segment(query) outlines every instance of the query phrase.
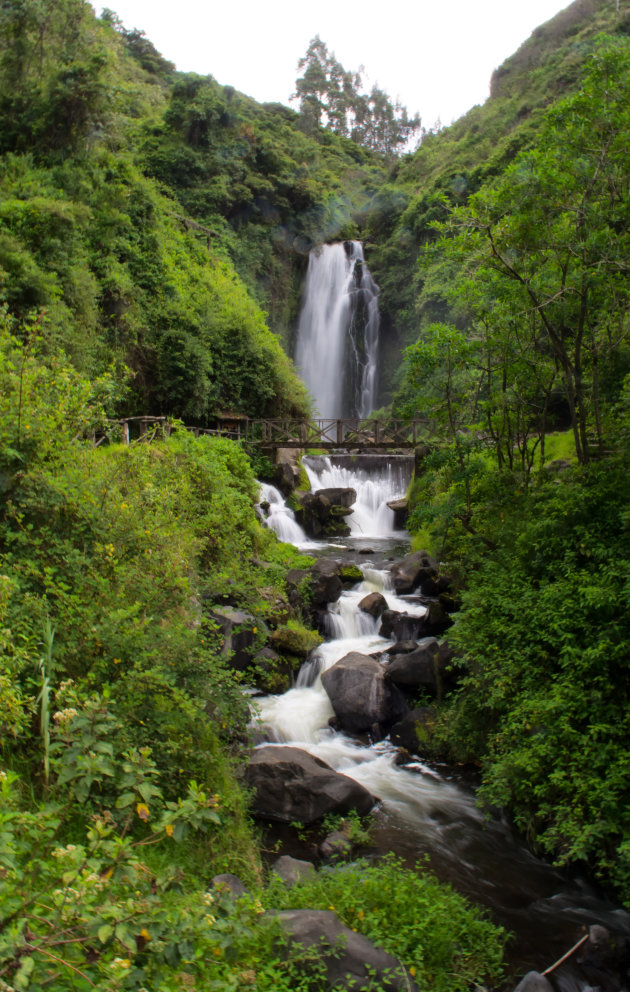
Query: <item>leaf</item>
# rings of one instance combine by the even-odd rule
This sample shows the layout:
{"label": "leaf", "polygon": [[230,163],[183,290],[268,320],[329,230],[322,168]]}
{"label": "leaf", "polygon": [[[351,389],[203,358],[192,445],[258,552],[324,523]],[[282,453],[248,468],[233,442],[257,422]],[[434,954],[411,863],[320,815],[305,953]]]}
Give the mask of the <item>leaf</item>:
{"label": "leaf", "polygon": [[104,945],[110,938],[114,932],[114,928],[109,924],[105,924],[98,928],[97,934],[99,941]]}
{"label": "leaf", "polygon": [[125,792],[120,795],[117,799],[115,805],[117,809],[125,809],[133,805],[136,800],[136,795],[132,792]]}

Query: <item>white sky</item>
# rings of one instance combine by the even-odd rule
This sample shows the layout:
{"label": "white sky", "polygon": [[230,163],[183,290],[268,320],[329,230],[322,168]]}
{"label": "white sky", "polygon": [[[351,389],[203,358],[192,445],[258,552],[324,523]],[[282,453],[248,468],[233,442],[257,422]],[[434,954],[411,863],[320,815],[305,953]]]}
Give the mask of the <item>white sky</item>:
{"label": "white sky", "polygon": [[213,75],[220,84],[228,84],[260,101],[288,103],[297,77],[297,61],[304,55],[311,39],[318,34],[348,71],[365,66],[367,84],[377,83],[393,99],[399,98],[411,113],[420,112],[424,126],[430,128],[438,118],[447,125],[487,97],[491,72],[525,40],[535,28],[568,5],[567,0],[395,0],[320,0],[310,3],[300,0],[176,0],[91,0],[98,14],[105,5],[116,12],[127,29],[142,29],[158,50],[181,70]]}

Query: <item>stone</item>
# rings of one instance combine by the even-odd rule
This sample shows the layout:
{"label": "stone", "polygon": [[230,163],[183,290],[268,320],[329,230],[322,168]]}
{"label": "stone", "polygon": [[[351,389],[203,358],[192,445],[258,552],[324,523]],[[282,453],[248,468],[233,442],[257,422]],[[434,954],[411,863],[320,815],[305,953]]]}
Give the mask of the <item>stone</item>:
{"label": "stone", "polygon": [[272,872],[279,876],[289,888],[303,881],[308,881],[316,875],[316,870],[314,866],[311,862],[304,860],[296,859],[287,855],[278,858],[271,867]]}
{"label": "stone", "polygon": [[359,609],[377,619],[387,608],[387,601],[383,595],[377,592],[372,592],[365,596],[358,604]]}
{"label": "stone", "polygon": [[319,558],[310,569],[310,603],[315,606],[321,606],[331,602],[336,602],[341,595],[343,587],[340,575],[340,566],[338,562],[327,558]]}
{"label": "stone", "polygon": [[407,556],[401,561],[393,565],[390,571],[395,592],[399,595],[411,593],[420,586],[422,582],[430,578],[436,578],[438,574],[438,564],[426,551],[418,551]]}
{"label": "stone", "polygon": [[453,622],[452,618],[441,605],[439,602],[430,602],[427,607],[427,611],[423,619],[422,629],[424,636],[433,636],[441,634],[451,626]]}
{"label": "stone", "polygon": [[236,875],[230,873],[216,874],[212,879],[212,884],[214,888],[238,898],[249,893],[249,889],[245,885]]}
{"label": "stone", "polygon": [[392,638],[398,641],[405,641],[414,640],[423,635],[425,624],[424,616],[414,616],[396,611],[385,610],[381,616],[381,625],[379,631],[380,636],[387,638]]}
{"label": "stone", "polygon": [[415,640],[408,639],[399,641],[389,648],[387,652],[390,657],[411,652],[417,648],[418,642]]}
{"label": "stone", "polygon": [[400,691],[386,682],[384,667],[371,657],[355,652],[351,652],[322,674],[322,683],[328,694],[340,728],[350,732],[372,731],[373,733],[399,719],[407,710],[407,704]]}
{"label": "stone", "polygon": [[295,514],[297,520],[309,535],[316,538],[325,535],[335,535],[346,536],[350,533],[350,529],[341,518],[352,513],[352,506],[356,499],[356,490],[349,488],[330,488],[305,493],[300,496],[300,506]]}
{"label": "stone", "polygon": [[284,911],[277,914],[291,940],[307,948],[318,947],[318,960],[323,961],[326,969],[326,981],[329,989],[345,989],[359,992],[375,984],[386,992],[417,992],[416,984],[397,959],[372,943],[368,938],[343,925],[334,912],[328,910],[297,909]]}
{"label": "stone", "polygon": [[394,512],[394,528],[398,530],[404,530],[407,524],[409,512],[408,502],[407,498],[400,498],[402,499],[393,500],[387,503],[387,506]]}
{"label": "stone", "polygon": [[347,859],[352,854],[353,846],[347,835],[340,831],[334,831],[323,840],[319,847],[319,853],[323,860],[327,862],[340,861]]}
{"label": "stone", "polygon": [[390,738],[393,744],[406,750],[411,754],[418,754],[424,744],[429,742],[435,725],[436,717],[436,711],[430,707],[420,707],[410,711],[399,721],[391,727]]}
{"label": "stone", "polygon": [[377,801],[365,788],[353,780],[331,769],[326,763],[297,747],[283,746],[264,746],[255,750],[246,769],[246,781],[254,792],[252,808],[256,816],[282,822],[298,821],[305,824],[316,821],[328,813],[344,814],[354,809],[362,815],[367,814]]}

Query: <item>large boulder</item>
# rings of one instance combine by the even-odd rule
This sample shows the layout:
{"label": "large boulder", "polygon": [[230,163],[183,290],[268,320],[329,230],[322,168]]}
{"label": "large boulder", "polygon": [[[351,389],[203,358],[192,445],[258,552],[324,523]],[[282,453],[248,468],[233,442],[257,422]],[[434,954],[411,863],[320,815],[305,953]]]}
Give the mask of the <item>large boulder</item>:
{"label": "large boulder", "polygon": [[524,977],[513,992],[554,992],[554,987],[543,974],[533,971],[529,971]]}
{"label": "large boulder", "polygon": [[408,689],[417,689],[421,687],[436,695],[441,695],[442,691],[443,673],[440,669],[440,653],[438,641],[432,637],[427,637],[420,641],[413,652],[395,655],[387,665],[385,671],[385,677],[395,684]]}
{"label": "large boulder", "polygon": [[437,562],[425,551],[418,551],[407,556],[401,561],[394,564],[390,571],[395,592],[399,595],[411,593],[421,585],[423,581],[437,578],[438,572]]}
{"label": "large boulder", "polygon": [[352,506],[356,500],[356,490],[349,488],[344,489],[330,488],[305,493],[299,496],[300,506],[295,512],[296,518],[308,535],[317,538],[323,535],[332,536],[347,536],[350,532],[348,525],[342,519],[352,513]]}
{"label": "large boulder", "polygon": [[358,604],[359,609],[377,619],[387,608],[387,601],[381,593],[373,592],[366,595]]}
{"label": "large boulder", "polygon": [[344,989],[360,992],[375,984],[386,992],[417,992],[417,987],[409,974],[397,959],[375,945],[366,937],[343,925],[334,912],[327,910],[295,909],[283,911],[277,914],[291,941],[295,942],[306,948],[316,947],[318,951],[316,961],[323,961],[326,971],[326,982],[329,989]]}
{"label": "large boulder", "polygon": [[246,779],[254,794],[252,809],[254,813],[262,818],[285,822],[311,823],[330,813],[345,814],[354,809],[361,815],[367,814],[377,801],[365,788],[346,776],[339,774],[322,761],[299,748],[287,746],[263,746],[254,751],[246,770]]}
{"label": "large boulder", "polygon": [[309,579],[310,589],[310,604],[318,606],[337,601],[341,594],[343,586],[340,574],[341,568],[339,562],[326,558],[318,558],[310,569]]}
{"label": "large boulder", "polygon": [[313,864],[309,861],[296,859],[288,855],[278,857],[271,867],[271,871],[283,880],[287,887],[292,887],[297,884],[313,879],[316,875],[316,870]]}
{"label": "large boulder", "polygon": [[380,637],[391,638],[397,641],[404,641],[415,640],[425,634],[425,622],[424,615],[417,616],[390,610],[385,610],[381,616],[381,624],[379,630]]}
{"label": "large boulder", "polygon": [[401,717],[408,708],[405,699],[398,689],[386,681],[384,667],[375,659],[357,652],[351,652],[322,674],[322,683],[329,696],[340,728],[350,732],[375,731],[389,725]]}

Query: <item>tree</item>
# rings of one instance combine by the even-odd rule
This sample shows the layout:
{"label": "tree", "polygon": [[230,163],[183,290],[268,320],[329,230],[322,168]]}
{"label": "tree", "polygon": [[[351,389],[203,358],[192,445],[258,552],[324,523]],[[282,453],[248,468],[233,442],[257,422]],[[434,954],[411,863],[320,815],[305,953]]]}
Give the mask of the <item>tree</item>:
{"label": "tree", "polygon": [[553,383],[552,362],[566,401],[579,462],[589,461],[589,436],[594,432],[599,446],[603,442],[599,383],[602,370],[628,335],[628,316],[630,311],[628,210],[630,206],[630,150],[626,139],[630,123],[630,44],[624,40],[607,43],[592,59],[592,66],[580,93],[560,102],[548,114],[536,149],[519,156],[494,186],[479,191],[443,225],[441,248],[465,268],[475,289],[469,297],[473,321],[483,314],[505,340],[529,354],[533,367],[543,361],[548,392]]}
{"label": "tree", "polygon": [[409,117],[406,108],[398,102],[392,103],[387,94],[375,84],[369,94],[362,92],[362,66],[357,72],[347,71],[317,35],[311,41],[305,55],[298,63],[298,69],[304,72],[296,81],[296,91],[292,98],[298,100],[304,130],[313,135],[322,126],[388,157],[393,156],[412,138],[421,125],[420,116]]}

